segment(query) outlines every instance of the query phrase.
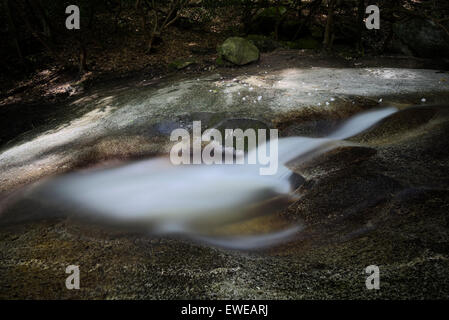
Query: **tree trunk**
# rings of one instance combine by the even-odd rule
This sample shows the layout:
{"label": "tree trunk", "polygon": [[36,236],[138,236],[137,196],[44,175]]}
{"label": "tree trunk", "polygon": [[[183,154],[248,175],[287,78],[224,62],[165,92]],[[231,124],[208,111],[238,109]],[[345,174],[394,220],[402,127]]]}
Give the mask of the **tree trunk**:
{"label": "tree trunk", "polygon": [[33,36],[37,41],[41,43],[41,44],[54,59],[63,66],[65,66],[66,62],[61,56],[55,48],[53,43],[46,37],[37,31],[35,27],[32,26],[26,11],[25,6],[32,7],[29,5],[29,1],[26,0],[24,3],[18,1],[17,3],[22,14],[21,16],[26,28]]}
{"label": "tree trunk", "polygon": [[79,42],[79,70],[80,76],[88,71],[87,62],[87,52],[86,47],[83,41],[81,39]]}
{"label": "tree trunk", "polygon": [[114,16],[114,33],[117,33],[118,31],[118,27],[120,16],[122,12],[123,9],[122,0],[119,0],[119,9],[118,7],[117,11]]}
{"label": "tree trunk", "polygon": [[38,0],[36,1],[32,1],[32,5],[34,6],[35,10],[38,14],[39,18],[41,21],[43,30],[43,34],[52,41],[53,41],[53,34],[52,29],[53,29],[49,18],[40,1]]}
{"label": "tree trunk", "polygon": [[356,48],[358,52],[362,51],[362,35],[364,26],[365,6],[365,0],[358,0],[357,20],[357,31]]}
{"label": "tree trunk", "polygon": [[314,1],[310,6],[309,13],[305,20],[303,20],[296,32],[292,40],[292,41],[296,40],[299,36],[304,27],[308,26],[312,18],[315,14],[316,12],[319,8],[322,2],[322,0],[314,0]]}
{"label": "tree trunk", "polygon": [[177,0],[173,2],[169,11],[169,12],[165,18],[162,23],[159,23],[156,9],[153,4],[154,19],[153,30],[151,31],[147,47],[147,51],[149,54],[152,48],[153,43],[156,37],[160,37],[164,29],[165,29],[174,23],[180,17],[179,14],[180,10],[182,9],[186,2],[184,1]]}
{"label": "tree trunk", "polygon": [[17,30],[13,20],[12,17],[9,5],[8,0],[3,0],[5,11],[6,9],[6,14],[10,31],[17,53],[21,63],[23,63],[23,57],[21,49],[19,43]]}
{"label": "tree trunk", "polygon": [[325,32],[324,38],[323,45],[325,49],[331,49],[333,40],[334,26],[334,12],[335,8],[336,0],[329,0],[328,7],[328,14]]}
{"label": "tree trunk", "polygon": [[279,41],[279,28],[284,18],[284,14],[281,15],[281,13],[280,9],[281,3],[279,2],[276,8],[277,13],[277,17],[275,27],[274,34],[276,42],[278,39]]}

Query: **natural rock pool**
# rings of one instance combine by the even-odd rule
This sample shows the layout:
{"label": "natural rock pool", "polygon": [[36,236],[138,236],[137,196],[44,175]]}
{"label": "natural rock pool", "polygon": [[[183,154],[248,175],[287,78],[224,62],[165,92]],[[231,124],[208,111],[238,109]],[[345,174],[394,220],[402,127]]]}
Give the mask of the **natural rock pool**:
{"label": "natural rock pool", "polygon": [[[2,222],[0,232],[1,297],[36,298],[245,298],[277,299],[326,298],[439,298],[448,296],[449,290],[445,284],[445,272],[448,268],[449,140],[449,74],[437,70],[382,67],[345,68],[340,66],[310,67],[289,65],[282,68],[267,67],[235,70],[228,74],[214,74],[115,84],[87,93],[69,103],[86,111],[78,117],[57,119],[50,127],[40,127],[4,145],[0,151],[1,214],[4,219],[13,217],[14,223]],[[20,196],[23,187],[54,175],[85,168],[114,166],[132,160],[166,154],[170,148],[169,132],[178,127],[189,128],[193,121],[201,120],[204,128],[226,126],[279,128],[281,136],[323,137],[336,129],[343,121],[360,112],[383,107],[394,107],[399,110],[370,129],[349,139],[351,144],[340,146],[308,162],[294,163],[289,167],[303,179],[297,191],[300,197],[274,215],[261,216],[228,228],[227,233],[238,235],[274,231],[296,223],[304,227],[290,241],[267,249],[248,251],[222,249],[176,237],[158,237],[137,232],[105,229],[70,218],[51,218],[45,215],[49,208]],[[64,289],[66,265],[81,265],[81,289],[75,292]],[[380,265],[382,291],[368,291],[365,287],[365,266]],[[38,220],[29,219],[29,215],[45,217]]]}

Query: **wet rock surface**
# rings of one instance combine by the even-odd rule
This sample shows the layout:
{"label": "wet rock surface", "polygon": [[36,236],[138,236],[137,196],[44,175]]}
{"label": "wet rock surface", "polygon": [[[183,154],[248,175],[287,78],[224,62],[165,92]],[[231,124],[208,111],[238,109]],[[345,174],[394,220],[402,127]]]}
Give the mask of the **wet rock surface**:
{"label": "wet rock surface", "polygon": [[[257,66],[195,78],[168,79],[160,83],[142,83],[133,87],[114,87],[91,93],[73,102],[84,107],[85,113],[73,119],[62,119],[50,128],[39,128],[3,146],[0,155],[0,177],[3,200],[12,191],[48,176],[94,165],[116,164],[132,159],[167,153],[170,147],[169,134],[174,127],[190,127],[193,120],[201,120],[204,128],[230,126],[266,126],[279,128],[281,136],[324,136],[352,114],[378,106],[394,105],[402,110],[371,129],[351,139],[351,145],[343,146],[307,163],[293,163],[289,166],[302,178],[298,186],[299,199],[273,217],[251,222],[242,229],[270,230],[284,223],[300,222],[306,227],[290,242],[274,248],[252,252],[217,249],[182,239],[103,229],[68,218],[60,219],[19,220],[0,226],[0,298],[162,299],[183,298],[309,299],[382,298],[418,299],[423,298],[447,298],[446,271],[449,266],[449,210],[449,139],[448,74],[437,70],[401,69],[379,67],[349,68],[338,64],[306,68],[301,63],[286,65],[283,69]],[[43,213],[49,209],[22,200],[7,208],[2,200],[3,215],[18,217],[28,212]],[[381,272],[381,290],[370,291],[365,288],[365,267],[378,264]],[[65,287],[67,265],[80,265],[82,289],[69,291]]]}

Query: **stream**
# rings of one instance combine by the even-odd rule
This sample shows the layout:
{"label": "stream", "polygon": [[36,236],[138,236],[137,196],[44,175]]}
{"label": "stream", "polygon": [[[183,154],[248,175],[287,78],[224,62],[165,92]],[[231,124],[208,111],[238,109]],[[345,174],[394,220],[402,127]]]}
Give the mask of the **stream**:
{"label": "stream", "polygon": [[[80,108],[84,111],[71,118],[64,117],[15,138],[0,148],[0,265],[3,275],[0,286],[22,298],[90,298],[175,299],[190,298],[279,299],[372,298],[373,292],[365,290],[363,269],[369,265],[381,265],[382,289],[374,293],[381,298],[429,298],[449,295],[443,270],[449,269],[448,230],[449,174],[449,75],[438,70],[375,67],[358,68],[290,66],[282,69],[257,68],[223,75],[213,74],[116,84],[86,93],[69,102],[68,108]],[[172,166],[167,157],[173,144],[169,137],[173,129],[183,128],[191,132],[193,121],[201,121],[204,128],[279,129],[279,165],[277,175],[261,176],[257,165]],[[65,265],[80,264],[83,290],[73,293],[60,291]],[[430,279],[435,286],[429,291],[424,290]]]}

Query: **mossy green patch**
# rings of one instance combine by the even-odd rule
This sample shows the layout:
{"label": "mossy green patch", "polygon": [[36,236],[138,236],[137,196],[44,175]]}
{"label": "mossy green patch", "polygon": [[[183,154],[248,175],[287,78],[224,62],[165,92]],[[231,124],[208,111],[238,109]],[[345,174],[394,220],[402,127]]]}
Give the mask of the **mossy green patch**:
{"label": "mossy green patch", "polygon": [[197,63],[193,60],[189,60],[179,59],[180,60],[175,60],[175,61],[169,64],[169,68],[179,70],[181,70],[191,65]]}
{"label": "mossy green patch", "polygon": [[321,46],[320,41],[316,39],[311,37],[306,37],[308,38],[302,38],[295,41],[284,41],[283,43],[287,48],[294,49],[317,49]]}

